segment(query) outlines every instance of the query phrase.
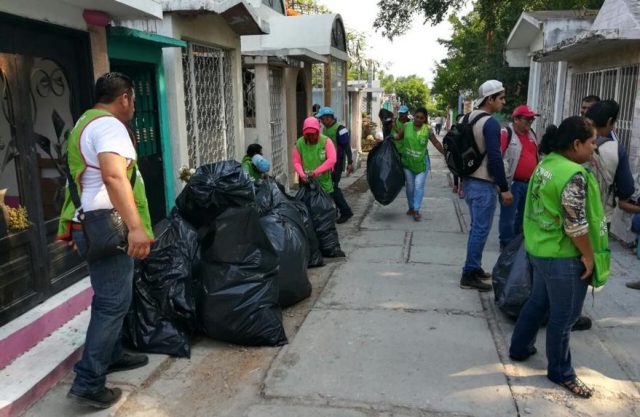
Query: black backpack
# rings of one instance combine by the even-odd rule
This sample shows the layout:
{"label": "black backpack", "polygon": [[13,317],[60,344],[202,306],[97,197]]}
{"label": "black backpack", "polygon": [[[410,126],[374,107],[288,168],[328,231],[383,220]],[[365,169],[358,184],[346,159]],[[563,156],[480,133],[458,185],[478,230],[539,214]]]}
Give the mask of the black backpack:
{"label": "black backpack", "polygon": [[482,118],[491,115],[483,111],[470,122],[469,121],[470,113],[465,115],[460,122],[452,126],[443,139],[444,154],[446,163],[451,172],[455,175],[461,177],[467,177],[478,169],[486,153],[480,152],[473,133],[473,126]]}

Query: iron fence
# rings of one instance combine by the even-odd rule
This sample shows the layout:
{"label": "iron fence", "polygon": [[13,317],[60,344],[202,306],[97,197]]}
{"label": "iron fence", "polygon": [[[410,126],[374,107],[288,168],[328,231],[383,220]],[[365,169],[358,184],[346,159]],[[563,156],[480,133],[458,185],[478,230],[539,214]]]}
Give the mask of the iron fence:
{"label": "iron fence", "polygon": [[276,68],[269,68],[270,113],[271,115],[270,126],[270,131],[272,167],[272,173],[275,177],[286,173],[286,155],[285,151],[286,147],[285,143],[286,139],[284,134],[283,111],[283,86],[282,81],[283,77],[283,73],[282,69]]}

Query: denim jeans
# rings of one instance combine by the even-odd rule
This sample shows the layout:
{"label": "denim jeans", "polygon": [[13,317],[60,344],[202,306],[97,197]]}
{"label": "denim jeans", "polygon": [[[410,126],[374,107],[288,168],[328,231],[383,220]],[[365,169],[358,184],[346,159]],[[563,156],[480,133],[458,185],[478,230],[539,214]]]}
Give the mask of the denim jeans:
{"label": "denim jeans", "polygon": [[351,216],[353,213],[344,196],[341,189],[339,188],[339,184],[345,165],[345,158],[341,158],[337,160],[332,173],[332,179],[334,191],[331,194],[338,209],[341,215]]}
{"label": "denim jeans", "polygon": [[513,201],[511,205],[507,206],[500,204],[499,235],[500,246],[506,246],[516,236],[522,232],[523,228],[523,217],[528,187],[528,182],[522,181],[513,181],[511,188],[513,196]]}
{"label": "denim jeans", "polygon": [[576,375],[571,363],[571,356],[569,345],[571,329],[580,315],[587,290],[588,282],[579,278],[584,271],[584,267],[579,258],[541,258],[530,256],[533,273],[533,285],[531,294],[521,311],[515,326],[511,341],[510,354],[516,358],[526,358],[531,352],[536,340],[536,336],[540,325],[547,310],[549,311],[549,319],[546,330],[546,353],[548,361],[547,375],[549,379],[555,382],[562,382],[573,379]]}
{"label": "denim jeans", "polygon": [[[105,386],[107,368],[122,357],[121,331],[124,318],[130,307],[132,296],[132,286],[134,262],[132,258],[124,254],[111,256],[88,263],[91,284],[94,292],[91,307],[91,316],[81,360],[74,367],[76,374],[72,389],[76,393],[83,394],[97,392]],[[72,237],[78,248],[79,252],[83,257],[86,252],[87,244],[82,231],[73,230]]]}
{"label": "denim jeans", "polygon": [[463,272],[469,272],[481,269],[483,251],[492,226],[495,211],[497,203],[497,188],[494,183],[469,177],[465,177],[462,182],[465,200],[469,208],[471,218],[471,222],[467,246],[466,260],[463,268]]}
{"label": "denim jeans", "polygon": [[404,168],[405,178],[405,189],[408,202],[408,206],[410,210],[420,211],[420,210],[425,190],[425,185],[430,166],[430,161],[428,155],[426,158],[426,170],[417,174],[408,169]]}

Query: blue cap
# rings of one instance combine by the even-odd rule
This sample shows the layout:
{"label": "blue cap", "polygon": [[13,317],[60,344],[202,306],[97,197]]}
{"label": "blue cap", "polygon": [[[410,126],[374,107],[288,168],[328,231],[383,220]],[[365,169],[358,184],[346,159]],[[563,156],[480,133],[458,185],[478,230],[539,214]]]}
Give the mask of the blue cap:
{"label": "blue cap", "polygon": [[334,116],[334,111],[329,107],[322,107],[315,116],[316,118],[320,118],[327,115]]}
{"label": "blue cap", "polygon": [[255,167],[262,173],[267,173],[270,169],[270,165],[269,161],[265,159],[262,155],[258,154],[257,154],[252,157],[252,162]]}
{"label": "blue cap", "polygon": [[404,105],[401,105],[399,108],[398,113],[409,113],[409,109],[408,106]]}

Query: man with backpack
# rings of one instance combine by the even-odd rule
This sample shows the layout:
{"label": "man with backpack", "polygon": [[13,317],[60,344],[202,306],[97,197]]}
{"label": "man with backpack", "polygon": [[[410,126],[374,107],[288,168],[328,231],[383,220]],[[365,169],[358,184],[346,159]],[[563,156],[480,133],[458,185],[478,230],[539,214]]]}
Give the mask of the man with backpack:
{"label": "man with backpack", "polygon": [[463,179],[462,186],[471,217],[471,225],[468,238],[466,258],[459,286],[464,289],[477,289],[481,291],[491,291],[491,285],[482,281],[490,278],[490,275],[484,272],[481,266],[482,254],[491,228],[497,201],[497,187],[503,204],[510,205],[514,199],[509,189],[504,168],[500,146],[500,123],[491,114],[501,111],[505,103],[505,90],[501,82],[494,80],[488,80],[479,87],[479,97],[475,102],[477,109],[464,117],[461,123],[450,130],[445,138],[445,157],[449,168]]}
{"label": "man with backpack", "polygon": [[537,138],[531,127],[538,114],[525,105],[518,105],[512,113],[512,122],[507,128],[502,130],[501,143],[506,176],[513,196],[513,204],[509,205],[501,204],[500,209],[499,232],[499,239],[501,249],[510,243],[513,238],[523,231],[523,216],[527,191],[530,177],[533,173],[538,162],[538,149]]}

